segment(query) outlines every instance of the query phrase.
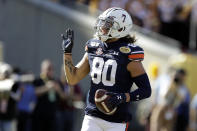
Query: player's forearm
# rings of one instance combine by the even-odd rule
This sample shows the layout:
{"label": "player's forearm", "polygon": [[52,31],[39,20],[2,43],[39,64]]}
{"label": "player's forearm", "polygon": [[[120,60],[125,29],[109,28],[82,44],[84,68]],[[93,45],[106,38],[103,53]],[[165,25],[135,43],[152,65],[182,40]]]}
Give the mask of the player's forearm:
{"label": "player's forearm", "polygon": [[130,92],[130,101],[136,101],[141,100],[147,98],[151,96],[151,88],[150,84],[149,79],[146,73],[137,77],[133,78],[133,80],[138,87],[138,89],[134,90],[136,91]]}
{"label": "player's forearm", "polygon": [[78,83],[78,81],[76,79],[76,68],[73,64],[72,60],[72,56],[70,55],[64,54],[64,65],[65,73],[68,85],[69,84],[70,85],[74,85]]}

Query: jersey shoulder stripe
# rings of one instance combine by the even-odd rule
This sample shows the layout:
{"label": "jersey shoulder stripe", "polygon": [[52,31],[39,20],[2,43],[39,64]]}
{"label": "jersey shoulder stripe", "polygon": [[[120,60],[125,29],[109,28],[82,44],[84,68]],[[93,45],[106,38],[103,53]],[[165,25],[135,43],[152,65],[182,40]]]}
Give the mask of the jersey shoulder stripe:
{"label": "jersey shoulder stripe", "polygon": [[128,56],[130,59],[144,59],[144,54],[132,54]]}
{"label": "jersey shoulder stripe", "polygon": [[132,44],[128,44],[129,47],[131,51],[128,56],[128,59],[132,61],[142,61],[144,58],[144,50],[139,46]]}

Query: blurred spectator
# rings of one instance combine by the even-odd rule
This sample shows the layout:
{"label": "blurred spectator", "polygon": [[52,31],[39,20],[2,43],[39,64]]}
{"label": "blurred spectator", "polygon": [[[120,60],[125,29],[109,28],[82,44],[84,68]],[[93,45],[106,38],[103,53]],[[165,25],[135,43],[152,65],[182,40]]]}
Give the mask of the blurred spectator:
{"label": "blurred spectator", "polygon": [[159,31],[160,22],[158,17],[157,6],[157,0],[153,1],[137,0],[131,1],[131,0],[127,2],[126,6],[126,10],[128,10],[132,16],[134,24],[144,27],[148,31],[150,30],[155,31]]}
{"label": "blurred spectator", "polygon": [[145,5],[147,9],[147,17],[146,15],[144,22],[143,20],[144,25],[143,26],[146,30],[151,31],[159,32],[161,24],[160,25],[160,21],[158,15],[158,8],[157,10],[158,2],[157,4],[158,0],[153,0],[155,1],[148,1],[150,2],[145,1]]}
{"label": "blurred spectator", "polygon": [[132,0],[134,1],[129,1],[127,4],[127,8],[125,9],[129,11],[128,12],[131,14],[132,19],[135,25],[136,24],[140,26],[143,26],[143,20],[144,22],[146,15],[147,17],[147,11],[148,13],[147,9],[146,9],[144,4],[142,0]]}
{"label": "blurred spectator", "polygon": [[188,89],[185,83],[186,75],[186,71],[183,69],[178,69],[176,72],[174,79],[174,81],[176,85],[175,89],[169,90],[170,94],[171,94],[174,90],[176,94],[174,102],[175,112],[176,118],[174,131],[186,131],[188,126],[189,120],[189,110],[190,98],[190,94]]}
{"label": "blurred spectator", "polygon": [[87,4],[87,5],[93,0],[75,0],[81,3]]}
{"label": "blurred spectator", "polygon": [[94,12],[95,14],[98,8],[98,6],[99,0],[91,0],[89,4],[89,9],[90,13],[94,14]]}
{"label": "blurred spectator", "polygon": [[192,100],[191,102],[190,109],[190,116],[189,127],[189,131],[196,131],[197,129],[197,93]]}
{"label": "blurred spectator", "polygon": [[22,87],[21,88],[21,97],[18,103],[17,110],[18,108],[17,121],[17,131],[31,131],[32,127],[32,113],[34,109],[36,102],[36,98],[34,88],[32,84],[30,83],[24,83]]}
{"label": "blurred spectator", "polygon": [[41,65],[41,72],[40,77],[37,78],[34,82],[35,89],[35,93],[37,97],[37,103],[34,111],[33,118],[33,131],[55,131],[55,116],[58,98],[61,97],[62,97],[63,99],[64,95],[61,91],[61,89],[59,83],[55,80],[54,75],[53,65],[52,65],[51,61],[47,60],[44,60]]}
{"label": "blurred spectator", "polygon": [[[50,1],[59,2],[60,4],[64,4],[67,5],[65,4],[76,2],[80,0],[72,0],[73,1],[69,0],[52,0]],[[80,1],[80,2],[81,2],[82,1]]]}
{"label": "blurred spectator", "polygon": [[191,43],[190,47],[197,50],[197,2],[195,1],[193,1],[192,4],[192,10],[190,22],[190,45]]}
{"label": "blurred spectator", "polygon": [[[172,68],[170,67],[167,72],[168,73],[163,74],[157,78],[154,84],[153,94],[152,99],[153,106],[152,108],[150,127],[150,131],[158,131],[162,129],[163,127],[161,126],[164,126],[163,123],[165,116],[164,116],[165,114],[163,109],[165,106],[165,96],[170,86],[171,80],[174,73],[174,68]],[[166,124],[165,126],[167,126]]]}
{"label": "blurred spectator", "polygon": [[194,20],[194,21],[197,25],[197,3],[196,1],[193,5],[192,9],[192,13]]}
{"label": "blurred spectator", "polygon": [[65,95],[64,99],[61,99],[58,104],[58,109],[56,114],[57,122],[56,120],[57,126],[56,131],[73,131],[74,123],[74,116],[76,105],[75,107],[76,102],[80,102],[82,99],[82,93],[80,88],[79,85],[71,86],[67,84],[65,75],[63,66],[61,72],[60,80],[62,87],[62,89]]}
{"label": "blurred spectator", "polygon": [[[153,122],[151,125],[152,127],[151,130],[152,131],[162,130],[173,131],[186,131],[188,123],[189,117],[189,108],[190,94],[184,82],[186,74],[186,72],[182,69],[178,69],[173,77],[170,77],[167,91],[164,96],[163,103],[158,109],[153,112],[153,113],[157,113],[156,118],[157,121],[151,121],[157,123],[155,127]],[[155,114],[153,114],[153,119],[151,120],[154,120]]]}
{"label": "blurred spectator", "polygon": [[182,43],[182,47],[183,49],[187,49],[189,47],[188,43],[189,45],[189,37],[190,21],[191,7],[189,6],[178,5],[175,9],[175,14],[176,14],[174,18],[173,25],[173,34],[172,38],[173,38],[181,42]]}
{"label": "blurred spectator", "polygon": [[15,70],[17,74],[16,75],[18,74],[19,80],[22,83],[20,89],[21,94],[20,96],[20,100],[18,101],[17,108],[18,111],[17,116],[17,131],[31,131],[32,127],[32,113],[34,109],[36,102],[36,97],[34,88],[32,84],[33,84],[34,76],[31,74],[20,74],[20,71]]}
{"label": "blurred spectator", "polygon": [[119,7],[125,9],[126,7],[126,3],[127,5],[128,0],[120,0],[122,1],[118,0],[111,0],[110,8],[111,7]]}
{"label": "blurred spectator", "polygon": [[98,5],[98,9],[102,11],[103,11],[109,8],[110,6],[111,0],[98,0],[100,1]]}
{"label": "blurred spectator", "polygon": [[174,1],[172,0],[160,0],[158,4],[158,9],[160,18],[159,18],[161,22],[161,26],[160,33],[166,36],[173,37],[173,34],[171,33],[175,32],[173,30],[173,25],[172,23],[175,16],[175,12],[176,6]]}
{"label": "blurred spectator", "polygon": [[16,131],[16,125],[15,121],[16,117],[16,102],[18,101],[19,97],[19,91],[18,93],[19,84],[20,83],[16,82],[10,78],[12,73],[12,69],[11,66],[5,63],[1,63],[0,68],[0,131]]}

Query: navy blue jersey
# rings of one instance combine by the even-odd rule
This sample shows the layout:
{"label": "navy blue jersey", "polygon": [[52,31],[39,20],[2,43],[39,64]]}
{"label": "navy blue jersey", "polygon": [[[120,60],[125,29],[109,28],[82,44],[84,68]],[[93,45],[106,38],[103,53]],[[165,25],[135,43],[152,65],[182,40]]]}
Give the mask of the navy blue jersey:
{"label": "navy blue jersey", "polygon": [[132,78],[129,71],[127,70],[127,66],[129,62],[134,61],[142,61],[144,57],[144,53],[143,49],[138,46],[136,46],[133,44],[124,42],[119,40],[119,41],[114,42],[106,44],[96,39],[90,39],[86,44],[86,51],[88,54],[89,63],[90,67],[91,85],[88,96],[88,100],[87,106],[84,112],[88,115],[95,116],[111,122],[126,122],[131,120],[131,115],[129,112],[129,103],[124,103],[119,105],[117,111],[112,115],[106,115],[99,111],[96,107],[94,99],[95,94],[96,90],[100,89],[104,89],[111,92],[122,93],[129,93],[133,83]]}

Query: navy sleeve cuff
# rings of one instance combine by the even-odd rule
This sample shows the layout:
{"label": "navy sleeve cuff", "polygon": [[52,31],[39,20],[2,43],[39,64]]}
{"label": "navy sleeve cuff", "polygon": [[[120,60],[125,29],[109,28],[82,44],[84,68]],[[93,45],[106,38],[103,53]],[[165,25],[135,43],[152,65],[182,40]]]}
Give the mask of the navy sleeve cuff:
{"label": "navy sleeve cuff", "polygon": [[144,74],[133,78],[133,81],[137,86],[139,88],[134,91],[130,93],[130,101],[136,101],[141,100],[147,98],[151,96],[151,88],[150,84],[149,79],[146,73]]}

